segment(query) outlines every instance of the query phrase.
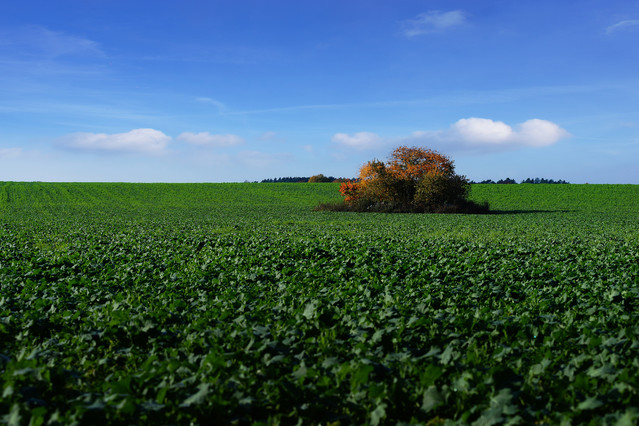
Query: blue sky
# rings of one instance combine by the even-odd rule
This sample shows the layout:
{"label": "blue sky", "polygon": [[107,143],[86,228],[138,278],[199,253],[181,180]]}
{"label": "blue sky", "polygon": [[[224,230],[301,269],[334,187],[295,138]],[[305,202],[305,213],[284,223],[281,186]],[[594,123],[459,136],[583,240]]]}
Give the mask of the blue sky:
{"label": "blue sky", "polygon": [[383,159],[398,145],[425,146],[453,157],[458,171],[472,180],[539,177],[568,180],[573,183],[639,183],[639,0],[501,0],[497,1],[360,0],[318,1],[236,0],[232,1],[8,0],[0,2],[0,180],[180,182],[224,182],[319,174],[352,177],[368,159]]}

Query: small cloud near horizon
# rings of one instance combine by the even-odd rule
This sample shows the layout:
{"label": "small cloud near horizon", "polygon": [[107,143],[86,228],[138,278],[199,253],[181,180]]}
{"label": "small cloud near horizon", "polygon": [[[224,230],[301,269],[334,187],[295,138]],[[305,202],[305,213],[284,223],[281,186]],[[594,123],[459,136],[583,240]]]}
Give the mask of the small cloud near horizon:
{"label": "small cloud near horizon", "polygon": [[409,38],[420,35],[439,32],[447,30],[453,27],[460,26],[466,23],[466,15],[463,11],[457,10],[443,12],[435,10],[420,14],[414,19],[407,20],[402,23],[404,35]]}
{"label": "small cloud near horizon", "polygon": [[157,155],[164,153],[172,138],[160,131],[148,128],[141,129],[135,129],[125,133],[112,134],[100,133],[76,133],[65,136],[61,140],[61,145],[67,148],[85,151],[121,153],[133,153]]}

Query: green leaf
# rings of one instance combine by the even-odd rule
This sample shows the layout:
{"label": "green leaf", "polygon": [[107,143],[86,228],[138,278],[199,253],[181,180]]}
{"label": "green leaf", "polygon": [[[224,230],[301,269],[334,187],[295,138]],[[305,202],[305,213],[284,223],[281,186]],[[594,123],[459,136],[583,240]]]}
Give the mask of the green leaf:
{"label": "green leaf", "polygon": [[596,369],[594,366],[593,366],[588,369],[587,374],[589,376],[594,378],[601,377],[611,377],[615,375],[616,371],[611,365],[604,365]]}
{"label": "green leaf", "polygon": [[455,353],[453,346],[454,345],[448,345],[440,357],[440,361],[445,365],[449,364],[451,360],[452,360]]}
{"label": "green leaf", "polygon": [[619,418],[615,424],[615,426],[636,426],[637,422],[639,419],[639,409],[633,407],[626,409],[623,415]]}
{"label": "green leaf", "polygon": [[355,371],[352,376],[351,381],[351,385],[353,389],[358,387],[360,385],[368,383],[370,373],[375,369],[372,365],[360,365]]}
{"label": "green leaf", "polygon": [[9,414],[4,416],[4,420],[7,424],[9,426],[20,426],[21,424],[20,406],[17,403],[12,405],[11,409]]}
{"label": "green leaf", "polygon": [[424,392],[421,409],[427,413],[433,410],[442,405],[444,401],[441,395],[435,386],[431,385]]}
{"label": "green leaf", "polygon": [[159,404],[163,404],[167,392],[169,388],[168,386],[164,386],[160,388],[157,394],[155,401]]}
{"label": "green leaf", "polygon": [[371,426],[375,426],[379,425],[381,421],[385,418],[386,418],[386,409],[387,405],[383,403],[379,404],[371,414]]}
{"label": "green leaf", "polygon": [[307,303],[305,307],[303,312],[303,316],[308,319],[313,319],[316,315],[316,313],[317,301],[314,301]]}
{"label": "green leaf", "polygon": [[201,404],[205,401],[207,396],[209,392],[209,383],[201,383],[198,387],[198,391],[186,399],[184,401],[180,406],[183,407],[188,407],[192,405],[197,405]]}
{"label": "green leaf", "polygon": [[148,411],[151,411],[155,412],[160,411],[164,408],[164,405],[152,400],[146,400],[142,405],[143,408]]}
{"label": "green leaf", "polygon": [[304,362],[302,362],[298,368],[292,373],[293,377],[294,377],[299,380],[307,376],[308,370]]}
{"label": "green leaf", "polygon": [[597,408],[603,405],[603,403],[595,397],[590,397],[580,403],[577,407],[578,410],[592,410]]}

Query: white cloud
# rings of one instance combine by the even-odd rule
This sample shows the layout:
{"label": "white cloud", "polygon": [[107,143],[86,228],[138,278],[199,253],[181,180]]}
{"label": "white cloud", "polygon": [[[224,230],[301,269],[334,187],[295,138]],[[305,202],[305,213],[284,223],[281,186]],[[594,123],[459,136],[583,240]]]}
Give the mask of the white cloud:
{"label": "white cloud", "polygon": [[384,140],[379,135],[369,132],[359,132],[351,136],[345,133],[337,133],[332,137],[332,141],[337,144],[346,147],[361,150],[373,149],[378,148],[384,144]]}
{"label": "white cloud", "polygon": [[462,25],[466,23],[466,16],[464,12],[459,10],[455,10],[453,11],[444,12],[436,11],[431,11],[417,15],[416,19],[407,20],[403,22],[403,34],[408,37],[413,37],[419,35],[444,31],[450,28]]}
{"label": "white cloud", "polygon": [[181,134],[176,138],[192,145],[214,147],[222,147],[235,146],[244,143],[244,139],[236,135],[230,134],[211,134],[207,132],[194,133],[190,132],[185,132]]}
{"label": "white cloud", "polygon": [[403,140],[417,143],[434,144],[451,149],[462,150],[498,151],[526,147],[542,147],[551,145],[562,139],[571,136],[568,132],[553,122],[539,119],[530,119],[518,125],[514,128],[503,122],[484,118],[463,118],[451,125],[449,129],[437,131],[421,132],[416,132]]}
{"label": "white cloud", "polygon": [[513,131],[511,127],[502,122],[481,118],[469,118],[465,119],[461,119],[451,126],[451,134],[461,139],[470,143],[480,143],[497,144],[506,142],[512,137]]}
{"label": "white cloud", "polygon": [[555,123],[549,121],[538,119],[531,119],[519,125],[519,131],[515,133],[514,141],[527,146],[539,147],[551,145],[564,138],[571,137],[570,133],[563,129]]}
{"label": "white cloud", "polygon": [[483,118],[470,117],[458,120],[447,129],[434,131],[415,131],[409,136],[385,139],[373,133],[367,132],[360,132],[352,136],[342,133],[336,134],[332,140],[342,146],[362,150],[372,150],[388,145],[423,145],[450,151],[470,151],[489,152],[502,151],[528,147],[546,147],[572,135],[555,123],[546,120],[536,119],[530,119],[518,125],[514,128],[504,122]]}
{"label": "white cloud", "polygon": [[8,159],[15,158],[19,157],[22,153],[22,149],[20,148],[0,148],[0,159]]}
{"label": "white cloud", "polygon": [[125,133],[113,134],[77,133],[69,135],[62,139],[62,143],[67,147],[80,150],[93,151],[116,152],[124,152],[150,154],[158,155],[164,152],[171,138],[160,131],[152,129],[146,129],[135,129]]}
{"label": "white cloud", "polygon": [[610,35],[615,32],[625,30],[635,30],[639,29],[639,20],[624,20],[610,26],[606,28],[606,33]]}

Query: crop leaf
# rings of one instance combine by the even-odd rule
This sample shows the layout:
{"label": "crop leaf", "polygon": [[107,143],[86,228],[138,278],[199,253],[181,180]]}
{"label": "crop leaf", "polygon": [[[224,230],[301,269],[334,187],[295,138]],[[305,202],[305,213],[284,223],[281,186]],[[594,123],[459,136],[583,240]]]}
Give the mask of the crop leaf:
{"label": "crop leaf", "polygon": [[189,407],[189,406],[202,404],[206,399],[209,392],[209,383],[201,383],[198,387],[198,391],[186,399],[184,401],[180,406],[183,407]]}
{"label": "crop leaf", "polygon": [[427,413],[433,410],[443,404],[443,399],[436,386],[432,385],[424,392],[421,409]]}
{"label": "crop leaf", "polygon": [[603,403],[595,397],[590,397],[580,403],[577,407],[578,410],[592,410],[597,408],[603,405]]}

